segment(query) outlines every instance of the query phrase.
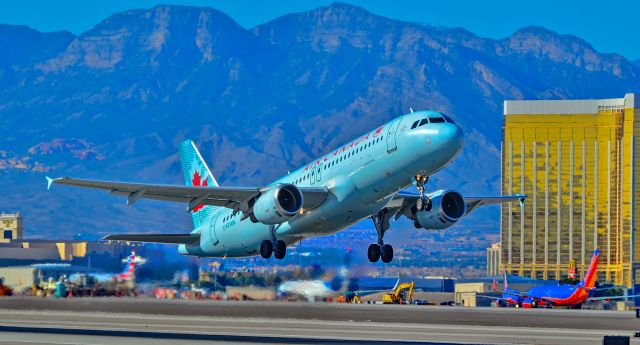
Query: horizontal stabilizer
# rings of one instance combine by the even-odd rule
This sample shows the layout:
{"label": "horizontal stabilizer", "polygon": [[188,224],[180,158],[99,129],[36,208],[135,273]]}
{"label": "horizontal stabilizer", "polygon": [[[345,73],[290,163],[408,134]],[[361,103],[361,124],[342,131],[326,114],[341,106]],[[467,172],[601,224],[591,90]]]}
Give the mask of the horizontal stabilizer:
{"label": "horizontal stabilizer", "polygon": [[123,241],[142,242],[160,243],[171,244],[190,244],[195,242],[199,242],[200,237],[200,233],[194,233],[192,234],[129,234],[109,235],[103,238],[106,240],[114,240]]}

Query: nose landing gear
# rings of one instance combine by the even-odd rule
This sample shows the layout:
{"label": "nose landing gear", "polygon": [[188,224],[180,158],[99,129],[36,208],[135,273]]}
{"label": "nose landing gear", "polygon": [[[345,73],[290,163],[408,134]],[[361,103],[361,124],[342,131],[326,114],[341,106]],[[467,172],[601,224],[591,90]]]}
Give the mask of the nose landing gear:
{"label": "nose landing gear", "polygon": [[377,233],[378,238],[377,243],[369,245],[367,254],[370,262],[376,262],[381,259],[385,263],[391,262],[393,258],[393,248],[391,245],[385,244],[383,240],[384,234],[390,227],[390,223],[389,222],[391,215],[385,207],[383,210],[379,211],[376,215],[372,216],[372,220]]}
{"label": "nose landing gear", "polygon": [[260,253],[261,257],[266,259],[270,258],[272,254],[277,259],[283,259],[286,255],[286,243],[281,240],[277,240],[276,233],[276,227],[271,224],[270,229],[271,240],[265,240],[261,242],[260,249]]}
{"label": "nose landing gear", "polygon": [[418,175],[414,177],[414,183],[419,192],[419,197],[416,201],[416,207],[418,212],[423,210],[430,211],[432,206],[431,200],[427,197],[425,193],[426,189],[425,187],[428,180],[428,176]]}

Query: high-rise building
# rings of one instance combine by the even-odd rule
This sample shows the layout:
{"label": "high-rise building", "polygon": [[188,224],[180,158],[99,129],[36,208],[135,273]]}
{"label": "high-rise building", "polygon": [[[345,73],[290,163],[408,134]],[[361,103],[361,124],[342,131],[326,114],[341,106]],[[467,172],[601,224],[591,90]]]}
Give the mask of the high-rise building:
{"label": "high-rise building", "polygon": [[593,250],[597,248],[601,250],[598,279],[630,287],[640,276],[635,272],[640,263],[640,158],[640,94],[627,94],[624,98],[591,100],[505,101],[502,152],[502,194],[524,193],[529,196],[523,208],[510,204],[503,206],[501,221],[502,267],[512,274],[541,279],[559,279],[567,275],[570,260],[574,260],[579,274],[583,274],[590,260]]}

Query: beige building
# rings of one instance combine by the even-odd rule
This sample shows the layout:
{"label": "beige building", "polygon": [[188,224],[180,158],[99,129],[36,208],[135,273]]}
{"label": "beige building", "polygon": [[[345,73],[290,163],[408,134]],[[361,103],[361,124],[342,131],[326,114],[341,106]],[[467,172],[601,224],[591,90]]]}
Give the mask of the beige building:
{"label": "beige building", "polygon": [[501,258],[501,243],[493,243],[486,251],[487,258],[486,267],[487,276],[491,277],[500,275],[502,273],[500,268]]}
{"label": "beige building", "polygon": [[541,279],[559,279],[567,274],[569,262],[575,260],[578,273],[583,274],[595,248],[601,251],[598,279],[630,287],[638,279],[636,269],[640,263],[640,199],[640,158],[640,116],[640,95],[627,94],[623,98],[584,100],[532,101],[505,101],[502,152],[502,194],[524,193],[529,197],[523,208],[512,204],[503,206],[501,221],[502,267],[512,274]]}
{"label": "beige building", "polygon": [[23,221],[20,213],[11,214],[5,213],[0,213],[0,228],[1,234],[0,239],[0,243],[8,243],[13,240],[17,240],[22,239],[23,235]]}
{"label": "beige building", "polygon": [[23,219],[20,213],[12,214],[4,213],[0,213],[0,260],[32,260],[71,261],[75,257],[84,257],[88,254],[93,253],[104,253],[114,257],[119,257],[128,255],[128,248],[142,246],[140,243],[111,241],[60,240],[24,239]]}

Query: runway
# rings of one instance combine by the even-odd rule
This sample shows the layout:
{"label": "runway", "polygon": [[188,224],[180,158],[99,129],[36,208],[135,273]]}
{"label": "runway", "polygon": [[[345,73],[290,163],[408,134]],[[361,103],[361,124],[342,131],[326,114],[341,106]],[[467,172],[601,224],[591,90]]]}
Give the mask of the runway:
{"label": "runway", "polygon": [[[388,344],[393,343],[420,344],[467,343],[476,344],[601,344],[603,335],[631,335],[640,329],[640,320],[631,312],[576,310],[539,310],[413,306],[328,304],[322,303],[183,301],[167,301],[148,299],[107,299],[93,298],[61,300],[30,298],[0,298],[0,344],[155,344],[202,344],[206,343],[245,344]],[[632,344],[640,344],[639,338],[632,338]]]}

